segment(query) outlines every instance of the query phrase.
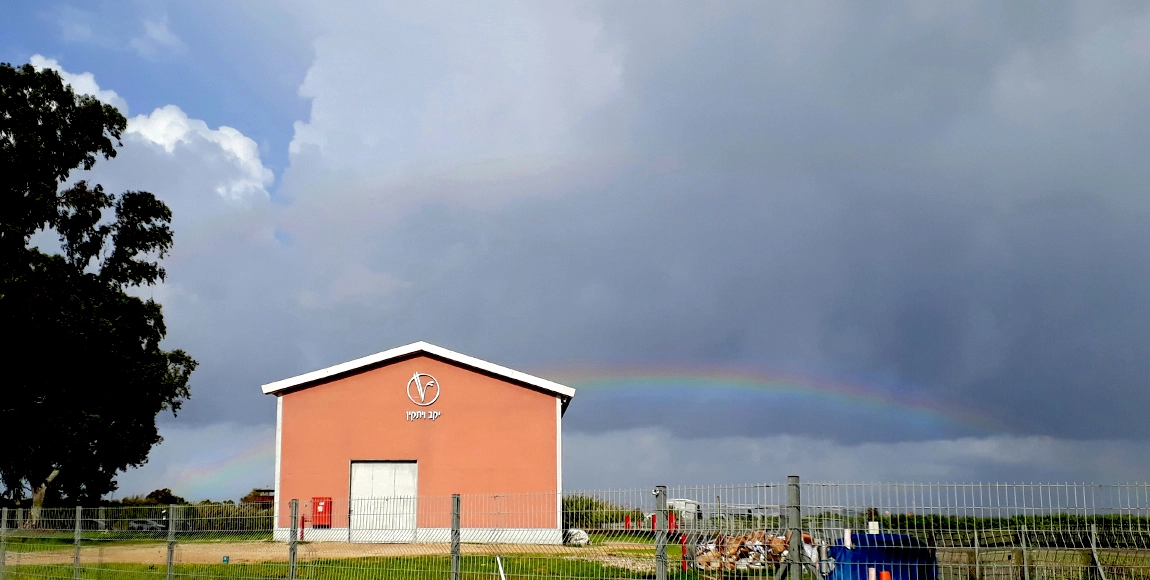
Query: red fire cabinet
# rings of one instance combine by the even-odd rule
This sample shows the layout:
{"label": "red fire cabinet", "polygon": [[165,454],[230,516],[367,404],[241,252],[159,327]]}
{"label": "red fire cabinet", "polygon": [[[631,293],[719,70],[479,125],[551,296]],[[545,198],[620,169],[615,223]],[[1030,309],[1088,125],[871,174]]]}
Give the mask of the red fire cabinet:
{"label": "red fire cabinet", "polygon": [[330,528],[332,520],[331,512],[332,508],[332,497],[312,497],[312,528]]}

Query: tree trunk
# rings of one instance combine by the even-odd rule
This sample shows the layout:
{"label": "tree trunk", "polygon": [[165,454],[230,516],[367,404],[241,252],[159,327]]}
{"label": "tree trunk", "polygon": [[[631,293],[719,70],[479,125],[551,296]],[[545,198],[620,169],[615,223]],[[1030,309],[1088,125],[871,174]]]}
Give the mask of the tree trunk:
{"label": "tree trunk", "polygon": [[37,528],[40,517],[43,502],[45,498],[48,486],[58,475],[60,471],[57,467],[48,476],[38,487],[33,490],[32,498],[33,502],[29,517],[26,524],[28,528]]}

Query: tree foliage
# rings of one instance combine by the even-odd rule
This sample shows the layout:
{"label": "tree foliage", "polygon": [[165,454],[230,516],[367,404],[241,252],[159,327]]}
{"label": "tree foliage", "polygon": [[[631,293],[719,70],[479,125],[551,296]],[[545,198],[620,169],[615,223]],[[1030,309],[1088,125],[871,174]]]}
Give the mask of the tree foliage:
{"label": "tree foliage", "polygon": [[[3,374],[0,390],[0,422],[7,435],[0,459],[0,480],[7,500],[26,498],[55,470],[60,471],[47,493],[48,499],[90,502],[115,489],[117,472],[145,463],[150,449],[161,440],[154,421],[161,411],[177,411],[189,395],[188,379],[197,362],[181,350],[164,351],[159,345],[166,333],[160,304],[128,294],[129,289],[163,281],[165,273],[159,262],[172,247],[171,210],[151,193],[134,190],[113,196],[97,184],[69,181],[73,169],[91,169],[99,157],[114,158],[127,122],[116,108],[72,91],[54,71],[0,63],[0,327],[6,336],[0,352]],[[59,238],[59,246],[46,252],[33,245],[33,236],[44,231]]]}
{"label": "tree foliage", "polygon": [[238,502],[242,504],[255,503],[270,503],[274,497],[274,495],[269,495],[268,489],[254,488],[248,494],[242,497]]}
{"label": "tree foliage", "polygon": [[636,524],[643,521],[644,516],[641,510],[620,505],[589,495],[564,496],[562,503],[563,507],[563,522],[565,530],[575,528],[586,530],[594,530],[608,527],[612,525],[622,526],[629,515]]}
{"label": "tree foliage", "polygon": [[163,505],[180,504],[188,504],[185,498],[173,494],[171,490],[167,488],[162,488],[151,492],[145,496],[144,500],[151,503]]}

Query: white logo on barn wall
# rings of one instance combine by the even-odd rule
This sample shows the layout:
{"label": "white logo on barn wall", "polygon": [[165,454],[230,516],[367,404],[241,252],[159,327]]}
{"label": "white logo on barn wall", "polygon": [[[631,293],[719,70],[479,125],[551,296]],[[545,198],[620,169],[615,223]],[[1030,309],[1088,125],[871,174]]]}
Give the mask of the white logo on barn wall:
{"label": "white logo on barn wall", "polygon": [[437,380],[432,376],[428,374],[415,372],[407,384],[407,394],[410,400],[415,404],[421,406],[428,406],[434,403],[438,398],[440,394],[440,386]]}

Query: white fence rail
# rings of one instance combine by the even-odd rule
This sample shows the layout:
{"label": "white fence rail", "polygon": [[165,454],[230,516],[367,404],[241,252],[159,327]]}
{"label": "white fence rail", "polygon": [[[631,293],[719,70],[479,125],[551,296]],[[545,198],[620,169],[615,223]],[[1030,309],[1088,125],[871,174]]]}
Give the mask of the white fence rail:
{"label": "white fence rail", "polygon": [[166,506],[51,507],[40,510],[5,508],[0,516],[0,580],[31,578],[73,579],[272,578],[445,578],[565,578],[576,579],[741,577],[806,580],[1110,580],[1150,577],[1150,484],[878,484],[798,483],[797,478],[783,483],[568,492],[559,497],[552,494],[499,494],[434,497],[377,498],[355,502],[285,498],[277,522],[271,505],[203,504]]}

